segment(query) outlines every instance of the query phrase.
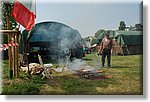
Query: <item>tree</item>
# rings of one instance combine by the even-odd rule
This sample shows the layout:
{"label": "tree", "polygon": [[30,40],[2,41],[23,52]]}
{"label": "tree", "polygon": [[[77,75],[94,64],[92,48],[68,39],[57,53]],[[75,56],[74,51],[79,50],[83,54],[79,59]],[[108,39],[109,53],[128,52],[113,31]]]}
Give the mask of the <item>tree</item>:
{"label": "tree", "polygon": [[141,24],[135,24],[135,27],[136,31],[143,31],[143,25]]}
{"label": "tree", "polygon": [[120,21],[120,24],[118,28],[120,30],[125,30],[126,29],[126,25],[124,21]]}
{"label": "tree", "polygon": [[10,19],[10,29],[15,29],[17,25],[17,23],[10,15],[14,4],[14,0],[1,0],[0,2],[0,6],[1,12],[0,13],[2,22],[1,20],[1,29],[7,29],[7,17],[11,18]]}
{"label": "tree", "polygon": [[[8,28],[7,25],[8,27],[7,22],[7,18],[8,16],[10,20],[9,23],[10,21],[10,25],[9,29],[15,29],[17,25],[16,21],[10,16],[14,3],[14,0],[1,0],[0,3],[0,8],[1,22],[1,29],[6,30]],[[2,43],[8,43],[8,36],[7,35],[3,35]]]}

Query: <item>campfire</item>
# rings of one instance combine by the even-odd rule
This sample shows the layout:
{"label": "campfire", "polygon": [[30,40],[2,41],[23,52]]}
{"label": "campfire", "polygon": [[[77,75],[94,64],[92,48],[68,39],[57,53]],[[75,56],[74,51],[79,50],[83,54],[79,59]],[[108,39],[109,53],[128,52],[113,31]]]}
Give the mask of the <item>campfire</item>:
{"label": "campfire", "polygon": [[101,69],[99,70],[90,66],[85,66],[79,70],[76,71],[76,74],[83,78],[94,80],[96,79],[99,80],[105,79],[112,78],[112,76],[108,76],[107,71],[103,69]]}
{"label": "campfire", "polygon": [[[113,77],[109,75],[108,74],[106,69],[100,69],[90,66],[86,65],[86,63],[84,61],[77,59],[72,62],[69,63],[62,67],[63,66],[59,66],[53,67],[54,66],[50,63],[51,64],[43,64],[42,60],[41,59],[40,57],[40,64],[36,63],[30,63],[29,66],[29,70],[33,76],[34,75],[41,74],[41,72],[44,77],[46,74],[43,74],[43,72],[48,74],[47,75],[50,75],[52,73],[48,73],[52,71],[61,73],[66,71],[79,76],[86,79],[95,80],[99,80],[111,78]],[[25,67],[21,66],[21,70],[26,72],[28,71],[28,67],[27,66]]]}

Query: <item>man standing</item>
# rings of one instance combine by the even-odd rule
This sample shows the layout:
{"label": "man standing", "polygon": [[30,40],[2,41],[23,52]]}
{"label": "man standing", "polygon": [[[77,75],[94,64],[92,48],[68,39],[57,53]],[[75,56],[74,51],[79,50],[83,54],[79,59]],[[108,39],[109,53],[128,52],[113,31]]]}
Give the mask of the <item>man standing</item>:
{"label": "man standing", "polygon": [[98,50],[98,54],[102,54],[101,61],[101,66],[103,69],[105,62],[105,58],[107,55],[107,67],[110,68],[111,58],[111,51],[113,43],[112,44],[112,39],[109,38],[109,32],[106,32],[104,37],[101,42],[99,52]]}

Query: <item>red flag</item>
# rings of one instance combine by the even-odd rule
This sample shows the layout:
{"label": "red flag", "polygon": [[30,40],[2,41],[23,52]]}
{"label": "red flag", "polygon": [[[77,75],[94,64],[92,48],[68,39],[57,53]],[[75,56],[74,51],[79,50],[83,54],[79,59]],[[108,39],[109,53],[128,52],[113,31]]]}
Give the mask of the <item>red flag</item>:
{"label": "red flag", "polygon": [[36,9],[34,9],[35,7],[33,6],[35,6],[33,2],[33,0],[26,0],[28,1],[24,0],[16,0],[14,4],[14,6],[12,10],[11,15],[14,19],[24,27],[27,29],[25,30],[31,30],[34,25],[36,16],[34,11],[32,11]]}

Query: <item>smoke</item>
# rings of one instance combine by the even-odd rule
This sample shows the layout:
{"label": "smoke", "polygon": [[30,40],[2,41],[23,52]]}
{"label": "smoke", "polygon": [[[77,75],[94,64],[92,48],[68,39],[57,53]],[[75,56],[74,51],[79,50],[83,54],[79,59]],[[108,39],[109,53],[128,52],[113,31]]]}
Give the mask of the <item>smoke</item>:
{"label": "smoke", "polygon": [[68,68],[72,70],[79,70],[85,67],[86,66],[86,62],[84,60],[78,59],[76,59],[71,62],[69,64]]}
{"label": "smoke", "polygon": [[[70,50],[72,49],[77,50],[75,49],[80,49],[79,46],[81,41],[81,37],[80,33],[76,30],[75,30],[68,26],[57,22],[43,22],[36,24],[36,25],[34,29],[31,33],[31,35],[32,35],[30,40],[31,44],[30,44],[32,47],[32,43],[35,43],[35,45],[43,47],[45,47],[45,49],[48,49],[48,54],[47,52],[45,56],[49,59],[49,60],[60,63],[66,63],[67,60],[70,55]],[[37,45],[37,41],[38,42],[46,43],[43,45]],[[82,56],[82,53],[80,53],[79,56]]]}
{"label": "smoke", "polygon": [[39,42],[44,42],[48,43],[47,47],[45,44],[44,46],[47,48],[49,48],[49,53],[48,51],[47,55],[50,61],[51,60],[60,63],[66,63],[67,60],[70,55],[69,56],[70,50],[71,49],[76,49],[80,48],[78,46],[81,41],[81,37],[80,33],[76,30],[75,30],[68,26],[57,22],[43,22],[38,24],[37,24],[34,30],[31,32],[32,34],[30,41],[30,42],[34,43]]}

